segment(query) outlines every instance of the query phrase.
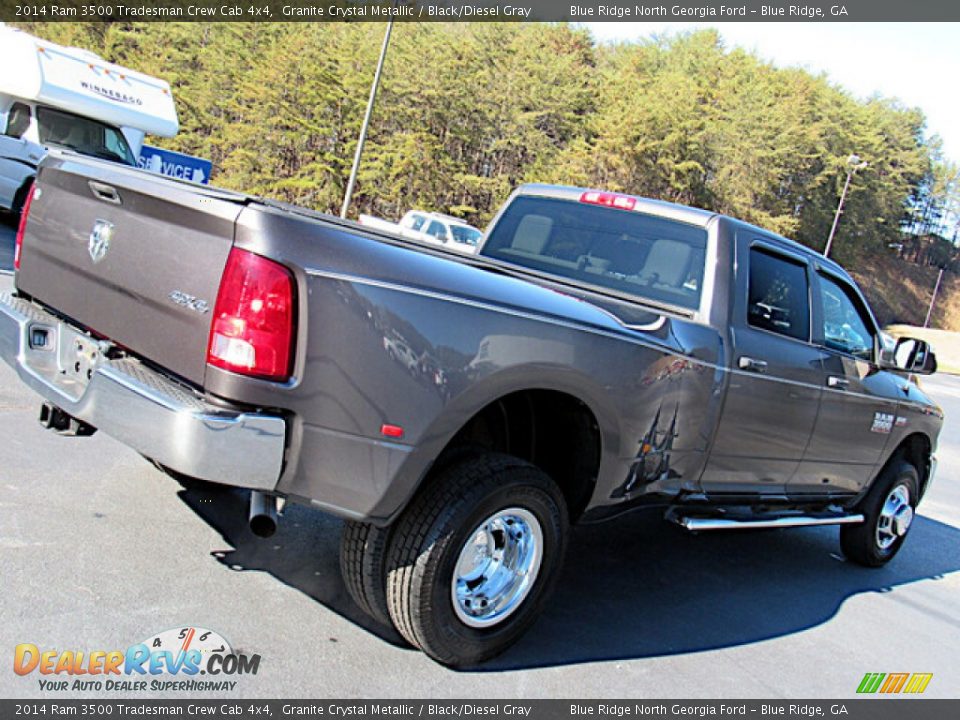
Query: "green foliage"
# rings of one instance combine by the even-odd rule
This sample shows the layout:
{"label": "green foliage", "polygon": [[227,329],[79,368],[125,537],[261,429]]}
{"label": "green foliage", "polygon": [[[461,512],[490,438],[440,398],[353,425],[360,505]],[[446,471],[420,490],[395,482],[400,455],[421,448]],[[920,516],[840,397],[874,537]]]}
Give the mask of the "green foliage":
{"label": "green foliage", "polygon": [[[586,32],[563,24],[403,24],[395,27],[351,210],[397,218],[410,207],[451,212],[482,226],[519,182],[540,181],[600,187],[696,205],[737,216],[822,250],[846,174],[846,157],[854,151],[870,164],[854,178],[834,245],[839,258],[849,260],[898,240],[903,226],[926,234],[960,208],[958,173],[925,138],[923,113],[883,98],[858,100],[821,77],[796,68],[778,69],[742,49],[728,50],[713,30],[598,47]],[[58,42],[86,47],[112,60],[171,81],[183,129],[176,138],[151,142],[214,160],[216,184],[337,213],[350,169],[385,25],[378,23],[125,23],[79,24],[24,24],[26,30]]]}

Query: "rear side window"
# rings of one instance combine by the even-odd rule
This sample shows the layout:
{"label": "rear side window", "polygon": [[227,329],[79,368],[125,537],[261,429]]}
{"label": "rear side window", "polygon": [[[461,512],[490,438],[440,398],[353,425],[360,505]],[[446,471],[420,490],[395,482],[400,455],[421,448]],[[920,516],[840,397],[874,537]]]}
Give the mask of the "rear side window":
{"label": "rear side window", "polygon": [[513,200],[490,233],[481,251],[483,255],[541,272],[691,310],[699,306],[702,287],[707,237],[705,228],[638,212],[597,206],[570,200],[521,196]]}
{"label": "rear side window", "polygon": [[800,340],[808,341],[810,320],[808,279],[805,265],[753,247],[750,251],[750,261],[747,318],[751,326]]}
{"label": "rear side window", "polygon": [[430,235],[442,240],[446,241],[446,229],[443,224],[435,220],[430,222],[426,232]]}
{"label": "rear side window", "polygon": [[414,230],[420,230],[424,223],[426,219],[424,216],[418,215],[412,215],[409,223],[409,227]]}

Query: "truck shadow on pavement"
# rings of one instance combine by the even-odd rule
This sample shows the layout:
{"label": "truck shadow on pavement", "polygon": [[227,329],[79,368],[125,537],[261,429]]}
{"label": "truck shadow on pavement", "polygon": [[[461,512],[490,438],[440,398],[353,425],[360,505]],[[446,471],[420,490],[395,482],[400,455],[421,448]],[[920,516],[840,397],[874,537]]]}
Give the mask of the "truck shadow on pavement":
{"label": "truck shadow on pavement", "polygon": [[[563,576],[539,621],[514,648],[481,668],[484,673],[602,661],[667,656],[742,645],[802,631],[829,621],[848,597],[867,592],[889,592],[899,586],[960,571],[960,529],[919,515],[904,550],[885,568],[869,569],[845,562],[840,553],[836,527],[732,532],[694,536],[663,522],[659,513],[635,513],[601,525],[576,528],[572,534]],[[247,495],[239,491],[182,479],[181,499],[235,549],[213,555],[233,570],[266,572],[393,645],[404,646],[397,632],[373,623],[351,601],[341,579],[337,560],[341,521],[306,507],[289,504],[274,538],[257,539],[246,526]],[[290,633],[297,634],[296,618],[291,618]],[[943,616],[947,622],[960,627],[960,621]]]}

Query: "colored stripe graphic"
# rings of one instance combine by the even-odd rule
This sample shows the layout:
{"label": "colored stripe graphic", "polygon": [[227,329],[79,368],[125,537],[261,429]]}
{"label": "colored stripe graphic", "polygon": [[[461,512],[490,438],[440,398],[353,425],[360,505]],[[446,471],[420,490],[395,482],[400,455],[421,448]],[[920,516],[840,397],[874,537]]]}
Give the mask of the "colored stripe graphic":
{"label": "colored stripe graphic", "polygon": [[933,674],[931,673],[916,673],[912,675],[903,692],[908,693],[923,693],[932,678]]}
{"label": "colored stripe graphic", "polygon": [[875,693],[879,687],[885,676],[885,673],[866,673],[857,689],[856,693],[866,694]]}
{"label": "colored stripe graphic", "polygon": [[880,689],[880,693],[899,693],[902,689],[907,680],[909,673],[890,673]]}
{"label": "colored stripe graphic", "polygon": [[933,673],[865,673],[856,691],[859,694],[871,694],[875,693],[890,694],[907,693],[916,694],[923,693],[933,677]]}

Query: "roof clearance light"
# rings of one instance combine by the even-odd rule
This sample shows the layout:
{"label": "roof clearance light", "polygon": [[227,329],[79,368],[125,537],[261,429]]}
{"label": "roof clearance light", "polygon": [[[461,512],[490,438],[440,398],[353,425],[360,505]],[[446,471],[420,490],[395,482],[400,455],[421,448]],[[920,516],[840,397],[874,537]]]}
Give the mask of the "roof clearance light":
{"label": "roof clearance light", "polygon": [[593,204],[625,210],[633,210],[637,202],[636,198],[627,195],[623,195],[615,193],[592,191],[588,191],[581,194],[580,201],[584,203]]}

